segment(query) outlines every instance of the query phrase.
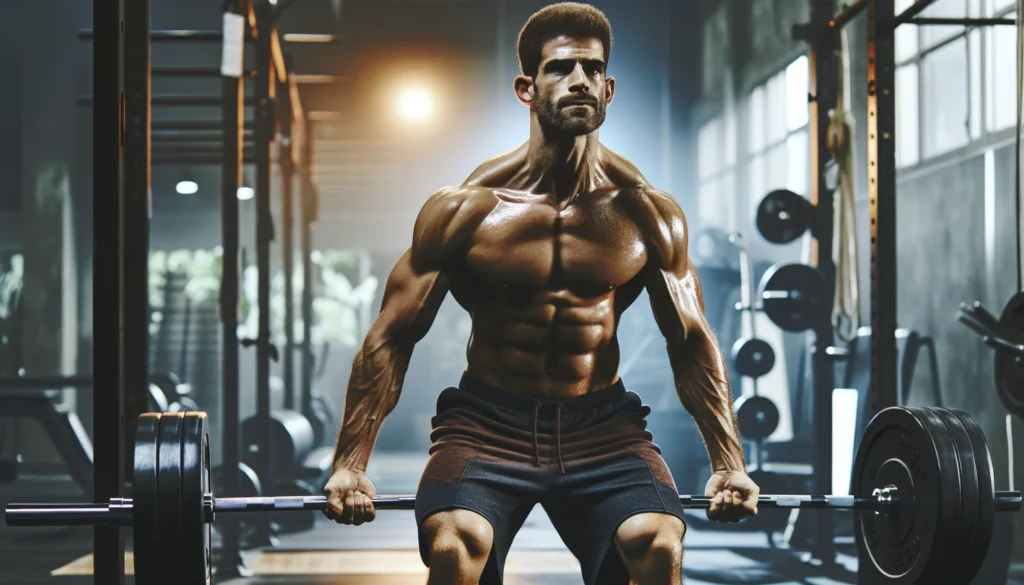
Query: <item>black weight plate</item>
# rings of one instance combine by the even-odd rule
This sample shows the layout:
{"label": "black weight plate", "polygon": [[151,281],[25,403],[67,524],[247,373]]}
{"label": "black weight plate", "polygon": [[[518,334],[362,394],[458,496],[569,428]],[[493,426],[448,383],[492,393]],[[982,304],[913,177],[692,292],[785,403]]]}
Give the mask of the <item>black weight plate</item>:
{"label": "black weight plate", "polygon": [[742,396],[734,402],[739,431],[743,437],[753,440],[761,440],[770,436],[778,427],[780,419],[779,410],[771,399],[761,396]]}
{"label": "black weight plate", "polygon": [[[941,531],[949,528],[958,518],[959,497],[948,485],[950,464],[939,457],[935,438],[926,424],[910,408],[892,407],[881,411],[867,424],[855,458],[852,479],[852,494],[870,498],[875,490],[892,485],[898,489],[899,507],[896,513],[885,515],[867,511],[857,513],[854,524],[860,559],[859,573],[867,583],[890,583],[894,585],[941,583],[942,579],[930,581],[947,567],[946,551],[936,550],[936,545],[944,544]],[[938,439],[947,450],[953,448],[947,432],[943,443],[941,433]]]}
{"label": "black weight plate", "polygon": [[996,520],[994,470],[988,444],[983,431],[978,422],[965,412],[949,408],[950,413],[957,417],[963,425],[969,437],[974,450],[974,461],[976,465],[979,488],[977,528],[975,532],[974,540],[969,547],[964,547],[970,556],[965,562],[975,567],[970,573],[972,577],[979,571],[988,553]]}
{"label": "black weight plate", "polygon": [[947,538],[950,538],[949,549],[955,552],[956,561],[951,568],[954,583],[969,583],[981,564],[974,565],[976,551],[973,546],[977,536],[980,498],[979,489],[978,467],[975,461],[975,449],[964,425],[956,415],[942,408],[929,408],[928,410],[940,418],[953,441],[954,449],[946,456],[950,462],[957,461],[959,466],[960,486],[960,518],[955,530],[946,531]]}
{"label": "black weight plate", "polygon": [[762,377],[771,371],[775,363],[775,356],[772,346],[764,340],[756,338],[741,338],[735,342],[732,348],[732,356],[735,369],[740,375],[755,378]]}
{"label": "black weight plate", "polygon": [[[1010,353],[995,349],[994,366],[995,380],[998,394],[1005,407],[1019,417],[1024,417],[1024,363],[1017,361]],[[1024,291],[1016,293],[1008,302],[1001,313],[1000,319],[1001,331],[1012,343],[1018,344],[1024,342]]]}
{"label": "black weight plate", "polygon": [[271,449],[273,476],[287,478],[295,477],[299,467],[314,445],[314,430],[308,419],[296,411],[282,409],[271,412],[269,433],[267,437],[262,436],[258,418],[254,416],[244,420],[241,425],[241,435],[243,447],[242,461],[255,469],[261,469],[262,459],[259,454],[263,452],[264,438]]}
{"label": "black weight plate", "polygon": [[158,509],[158,468],[159,446],[159,425],[161,413],[145,413],[137,419],[134,451],[133,474],[133,533],[134,574],[137,583],[160,583],[159,561],[162,533],[159,528]]}
{"label": "black weight plate", "polygon": [[821,273],[811,266],[800,264],[774,265],[765,272],[760,283],[760,294],[763,310],[776,325],[785,330],[795,332],[805,331],[828,317],[832,309],[832,298],[827,283]]}
{"label": "black weight plate", "polygon": [[784,244],[795,240],[803,234],[810,225],[812,205],[807,199],[789,190],[776,190],[767,194],[760,202],[756,214],[755,224],[759,231],[767,241],[778,244]]}
{"label": "black weight plate", "polygon": [[206,414],[201,412],[184,413],[183,425],[182,446],[183,469],[181,486],[182,494],[182,537],[180,545],[183,552],[183,564],[182,568],[186,575],[183,583],[194,584],[204,583],[209,585],[212,573],[212,552],[211,527],[204,509],[205,495],[211,493],[210,474],[210,456],[209,437]]}
{"label": "black weight plate", "polygon": [[157,456],[157,515],[158,527],[161,537],[158,559],[159,583],[188,583],[186,565],[188,543],[184,542],[190,536],[185,533],[183,525],[184,503],[183,483],[185,458],[183,452],[185,446],[184,419],[183,413],[165,413],[159,420]]}

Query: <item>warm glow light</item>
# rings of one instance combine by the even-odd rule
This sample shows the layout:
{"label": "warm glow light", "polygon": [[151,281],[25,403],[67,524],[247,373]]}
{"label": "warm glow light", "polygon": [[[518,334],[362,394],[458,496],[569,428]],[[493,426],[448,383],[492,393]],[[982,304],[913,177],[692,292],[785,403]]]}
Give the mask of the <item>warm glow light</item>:
{"label": "warm glow light", "polygon": [[243,201],[249,200],[253,198],[255,194],[254,189],[250,187],[244,186],[238,188],[237,193],[237,199]]}
{"label": "warm glow light", "polygon": [[433,112],[433,101],[430,95],[425,91],[421,89],[406,89],[399,95],[398,106],[399,112],[406,118],[414,120],[423,120],[429,117]]}
{"label": "warm glow light", "polygon": [[195,194],[198,190],[198,184],[194,181],[188,180],[184,180],[177,183],[176,187],[176,191],[178,194],[187,195]]}

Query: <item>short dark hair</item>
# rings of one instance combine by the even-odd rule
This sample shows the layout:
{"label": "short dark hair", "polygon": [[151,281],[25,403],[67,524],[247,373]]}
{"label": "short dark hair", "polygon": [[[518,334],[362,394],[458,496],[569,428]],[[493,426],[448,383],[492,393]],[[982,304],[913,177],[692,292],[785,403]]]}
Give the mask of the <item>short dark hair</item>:
{"label": "short dark hair", "polygon": [[563,2],[550,5],[536,12],[529,18],[519,34],[518,43],[518,54],[520,66],[523,74],[530,77],[536,77],[539,70],[544,44],[561,35],[577,38],[596,38],[601,41],[604,49],[604,58],[606,66],[610,56],[612,40],[611,25],[602,11],[588,4],[576,2]]}

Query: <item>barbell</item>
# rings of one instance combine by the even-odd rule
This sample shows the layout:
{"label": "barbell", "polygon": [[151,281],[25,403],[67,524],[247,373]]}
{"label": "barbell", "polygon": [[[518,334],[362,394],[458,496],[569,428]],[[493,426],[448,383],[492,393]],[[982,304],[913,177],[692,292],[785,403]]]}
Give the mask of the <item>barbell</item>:
{"label": "barbell", "polygon": [[[758,508],[853,510],[859,514],[855,523],[862,572],[873,576],[870,582],[967,585],[976,573],[987,550],[996,511],[1020,511],[1021,492],[995,492],[991,456],[979,425],[966,413],[946,409],[894,407],[881,411],[867,426],[855,460],[850,495],[763,495],[758,498]],[[217,497],[212,493],[209,432],[206,414],[202,412],[143,414],[137,422],[132,498],[113,498],[105,503],[80,503],[9,504],[4,515],[8,526],[112,525],[134,528],[135,580],[141,585],[190,585],[210,582],[212,571],[211,527],[217,513],[323,510],[327,504],[324,496],[266,497]],[[415,496],[379,496],[372,501],[379,510],[413,510]],[[704,496],[680,495],[680,503],[687,509],[707,509],[713,499]]]}

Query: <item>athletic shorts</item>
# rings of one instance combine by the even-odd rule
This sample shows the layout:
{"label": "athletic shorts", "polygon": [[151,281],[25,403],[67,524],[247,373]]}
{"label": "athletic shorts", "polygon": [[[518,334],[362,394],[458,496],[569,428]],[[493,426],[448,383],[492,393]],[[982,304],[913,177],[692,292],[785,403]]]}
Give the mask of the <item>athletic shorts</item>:
{"label": "athletic shorts", "polygon": [[539,399],[505,391],[464,375],[458,387],[445,388],[438,398],[436,415],[432,420],[430,457],[419,484],[415,505],[421,557],[428,566],[429,543],[423,538],[423,522],[432,514],[443,510],[466,509],[482,515],[493,526],[494,542],[480,585],[501,585],[505,559],[514,538],[535,505],[541,504],[570,552],[579,560],[586,585],[626,585],[630,580],[613,540],[617,529],[628,517],[647,512],[666,513],[684,519],[673,478],[646,428],[646,417],[650,412],[635,393],[626,391],[621,381],[606,389],[564,400]]}

